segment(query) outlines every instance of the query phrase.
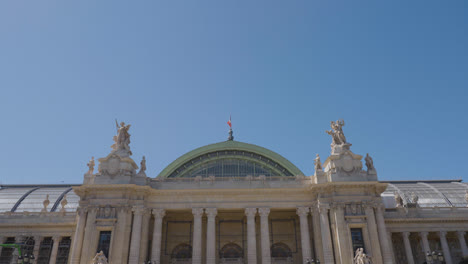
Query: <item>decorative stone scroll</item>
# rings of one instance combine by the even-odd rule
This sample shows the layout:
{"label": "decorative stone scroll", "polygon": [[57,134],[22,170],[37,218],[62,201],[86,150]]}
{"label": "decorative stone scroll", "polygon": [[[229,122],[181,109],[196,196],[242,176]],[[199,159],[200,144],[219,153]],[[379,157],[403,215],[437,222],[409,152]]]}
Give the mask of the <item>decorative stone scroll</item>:
{"label": "decorative stone scroll", "polygon": [[351,203],[345,205],[345,215],[350,216],[354,216],[363,215],[365,214],[364,211],[363,207],[361,203]]}

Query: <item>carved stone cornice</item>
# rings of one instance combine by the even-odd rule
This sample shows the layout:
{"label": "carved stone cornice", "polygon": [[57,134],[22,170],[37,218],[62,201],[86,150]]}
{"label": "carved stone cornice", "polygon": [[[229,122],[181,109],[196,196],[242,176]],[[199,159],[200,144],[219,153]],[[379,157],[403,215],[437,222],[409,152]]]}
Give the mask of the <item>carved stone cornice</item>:
{"label": "carved stone cornice", "polygon": [[205,212],[208,218],[215,218],[217,214],[217,208],[207,208],[206,207]]}
{"label": "carved stone cornice", "polygon": [[202,217],[203,215],[204,209],[202,208],[192,208],[192,212],[195,218]]}
{"label": "carved stone cornice", "polygon": [[257,208],[245,208],[245,215],[248,217],[255,217],[255,216],[257,212]]}
{"label": "carved stone cornice", "polygon": [[297,207],[296,212],[300,217],[307,217],[308,213],[309,215],[310,209],[309,207],[308,207]]}
{"label": "carved stone cornice", "polygon": [[270,212],[270,208],[259,208],[258,211],[260,216],[263,217],[268,217],[268,216]]}
{"label": "carved stone cornice", "polygon": [[152,213],[156,219],[161,219],[165,216],[166,212],[165,209],[157,208],[153,209],[152,208]]}

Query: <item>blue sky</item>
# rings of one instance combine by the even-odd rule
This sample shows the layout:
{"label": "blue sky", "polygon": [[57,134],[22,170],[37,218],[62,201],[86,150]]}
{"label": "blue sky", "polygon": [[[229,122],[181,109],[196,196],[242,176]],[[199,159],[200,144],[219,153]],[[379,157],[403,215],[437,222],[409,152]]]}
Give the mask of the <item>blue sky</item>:
{"label": "blue sky", "polygon": [[1,119],[0,183],[81,183],[90,156],[103,157],[109,153],[115,131],[115,118],[130,123],[133,157],[138,164],[142,155],[146,155],[149,177],[155,177],[167,165],[181,155],[200,146],[226,140],[228,128],[226,122],[231,113],[235,139],[269,148],[287,158],[308,175],[313,174],[313,159],[318,152],[324,161],[329,154],[331,139],[325,132],[331,120],[346,119],[344,130],[354,153],[364,155],[368,152],[373,158],[380,180],[439,179],[467,179],[468,119],[468,1],[329,1],[321,0],[287,1],[282,0],[144,1],[91,0],[69,1],[32,1],[2,0],[0,4],[0,115]]}

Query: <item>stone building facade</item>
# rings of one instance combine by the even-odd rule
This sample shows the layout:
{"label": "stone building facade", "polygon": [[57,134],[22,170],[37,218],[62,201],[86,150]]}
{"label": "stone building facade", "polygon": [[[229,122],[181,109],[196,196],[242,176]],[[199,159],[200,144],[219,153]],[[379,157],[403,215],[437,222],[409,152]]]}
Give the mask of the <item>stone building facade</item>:
{"label": "stone building facade", "polygon": [[[277,263],[300,264],[314,259],[326,264],[352,264],[355,253],[361,247],[374,264],[403,264],[424,263],[427,252],[441,252],[448,264],[457,263],[468,254],[467,242],[468,220],[468,185],[460,180],[387,182],[378,180],[372,158],[366,154],[363,167],[363,156],[353,153],[342,131],[343,121],[332,122],[332,130],[326,132],[332,136],[331,154],[323,163],[316,156],[314,176],[306,176],[294,165],[282,156],[267,149],[234,140],[231,130],[229,140],[195,149],[175,160],[156,177],[146,176],[146,160],[142,160],[139,167],[131,157],[129,126],[120,123],[111,154],[100,159],[96,173],[94,159],[88,163],[89,169],[82,185],[4,185],[0,190],[0,239],[5,243],[24,243],[23,252],[36,256],[34,263],[63,264],[89,264],[101,250],[111,264],[161,263],[166,264],[179,263],[210,264],[227,263],[264,264]],[[0,248],[0,263],[14,263],[18,253],[10,247]]]}

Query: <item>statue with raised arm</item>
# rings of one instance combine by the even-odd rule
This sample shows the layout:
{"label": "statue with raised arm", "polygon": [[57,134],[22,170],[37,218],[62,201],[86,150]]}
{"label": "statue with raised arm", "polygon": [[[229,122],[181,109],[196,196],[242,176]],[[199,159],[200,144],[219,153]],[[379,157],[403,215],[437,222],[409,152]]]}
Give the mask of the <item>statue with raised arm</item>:
{"label": "statue with raised arm", "polygon": [[332,120],[330,124],[331,130],[327,130],[326,133],[332,136],[332,140],[333,144],[339,145],[346,144],[346,138],[344,135],[342,128],[345,125],[344,120],[340,119],[335,122],[333,121]]}
{"label": "statue with raised arm", "polygon": [[121,124],[119,125],[116,119],[117,136],[116,134],[113,139],[115,143],[111,146],[113,150],[117,151],[119,150],[123,150],[128,151],[130,155],[132,154],[130,150],[129,143],[130,145],[130,135],[128,131],[129,131],[131,125],[129,124],[127,125],[123,122],[119,123]]}
{"label": "statue with raised arm", "polygon": [[373,164],[373,160],[369,155],[367,152],[365,159],[365,163],[368,170],[369,171],[373,170],[375,169]]}

